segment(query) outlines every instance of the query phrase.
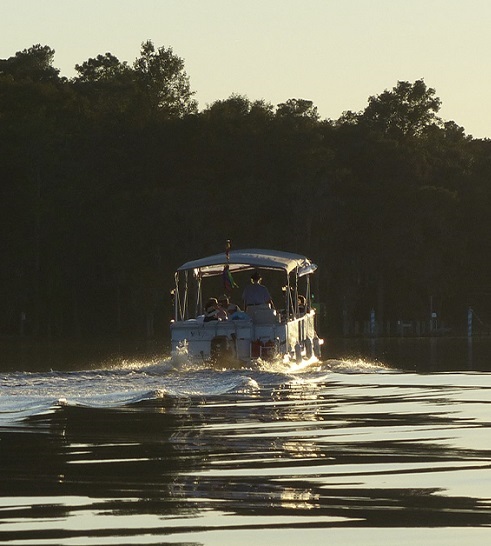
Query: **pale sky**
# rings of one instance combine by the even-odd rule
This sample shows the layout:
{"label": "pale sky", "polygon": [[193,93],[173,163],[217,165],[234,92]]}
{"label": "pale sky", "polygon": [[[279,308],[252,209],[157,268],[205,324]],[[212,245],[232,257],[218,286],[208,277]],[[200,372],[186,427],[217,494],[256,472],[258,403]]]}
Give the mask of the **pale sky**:
{"label": "pale sky", "polygon": [[151,39],[156,47],[171,47],[176,55],[184,59],[186,71],[200,108],[236,93],[246,95],[250,100],[262,99],[275,105],[291,98],[312,99],[322,118],[336,119],[346,110],[360,111],[366,108],[368,97],[392,88],[401,80],[414,81],[422,77],[442,101],[441,118],[454,121],[476,138],[491,138],[491,69],[489,59],[491,52],[491,0],[0,0],[0,58],[5,59],[35,44],[48,45],[56,51],[54,65],[66,77],[74,76],[74,65],[107,52],[131,64],[139,55],[141,42]]}

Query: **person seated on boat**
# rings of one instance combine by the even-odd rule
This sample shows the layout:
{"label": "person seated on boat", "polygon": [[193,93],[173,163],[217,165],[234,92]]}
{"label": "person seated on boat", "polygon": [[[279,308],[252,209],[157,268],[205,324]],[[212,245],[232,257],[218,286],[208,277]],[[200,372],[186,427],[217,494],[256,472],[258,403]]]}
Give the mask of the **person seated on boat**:
{"label": "person seated on boat", "polygon": [[217,320],[227,320],[228,316],[225,310],[220,308],[218,304],[218,300],[215,298],[210,298],[205,305],[204,322],[207,322]]}
{"label": "person seated on boat", "polygon": [[227,295],[223,295],[218,298],[218,303],[220,308],[225,310],[226,311],[228,316],[229,316],[236,312],[241,311],[239,307],[235,304],[231,302],[230,303],[230,299]]}
{"label": "person seated on boat", "polygon": [[219,298],[218,302],[220,307],[221,307],[227,311],[228,317],[231,320],[246,320],[250,317],[241,310],[239,306],[235,304],[230,302],[229,296],[224,295]]}
{"label": "person seated on boat", "polygon": [[301,295],[299,295],[298,298],[298,311],[300,315],[304,315],[306,311],[306,300],[305,296]]}
{"label": "person seated on boat", "polygon": [[260,307],[274,308],[274,304],[268,289],[261,284],[262,277],[259,271],[255,270],[251,275],[251,284],[247,285],[244,290],[242,295],[246,311],[255,307],[262,308]]}

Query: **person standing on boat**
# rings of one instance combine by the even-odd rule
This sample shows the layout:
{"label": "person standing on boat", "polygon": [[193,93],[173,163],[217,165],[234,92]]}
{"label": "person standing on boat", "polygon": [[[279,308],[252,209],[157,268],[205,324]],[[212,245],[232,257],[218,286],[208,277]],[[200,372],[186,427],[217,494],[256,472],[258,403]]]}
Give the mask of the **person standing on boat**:
{"label": "person standing on boat", "polygon": [[260,272],[256,270],[251,274],[251,284],[247,285],[244,290],[242,295],[245,307],[245,311],[251,307],[261,307],[259,306],[274,308],[274,304],[268,289],[260,283],[262,279]]}

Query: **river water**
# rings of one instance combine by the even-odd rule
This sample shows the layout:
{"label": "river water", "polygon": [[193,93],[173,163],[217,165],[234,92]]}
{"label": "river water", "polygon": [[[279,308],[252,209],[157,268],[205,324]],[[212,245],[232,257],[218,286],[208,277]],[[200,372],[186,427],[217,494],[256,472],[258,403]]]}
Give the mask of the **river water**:
{"label": "river water", "polygon": [[327,346],[324,362],[300,370],[269,362],[250,369],[217,369],[165,357],[90,362],[85,366],[29,371],[0,371],[0,543],[15,545],[128,545],[132,544],[241,545],[259,544],[291,546],[301,543],[346,545],[415,544],[433,545],[488,544],[491,538],[491,351],[490,341],[440,340],[365,342]]}

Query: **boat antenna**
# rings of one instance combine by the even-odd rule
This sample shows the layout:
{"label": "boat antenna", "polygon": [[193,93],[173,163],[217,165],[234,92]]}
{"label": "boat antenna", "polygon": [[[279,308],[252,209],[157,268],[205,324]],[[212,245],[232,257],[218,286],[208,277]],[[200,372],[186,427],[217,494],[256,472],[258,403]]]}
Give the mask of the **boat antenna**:
{"label": "boat antenna", "polygon": [[227,262],[224,266],[222,273],[222,277],[224,286],[225,293],[229,295],[231,294],[233,288],[237,288],[239,286],[235,282],[229,269],[229,264],[230,258],[229,254],[231,247],[231,241],[227,239],[225,249],[225,253]]}

